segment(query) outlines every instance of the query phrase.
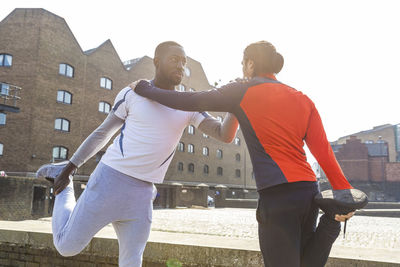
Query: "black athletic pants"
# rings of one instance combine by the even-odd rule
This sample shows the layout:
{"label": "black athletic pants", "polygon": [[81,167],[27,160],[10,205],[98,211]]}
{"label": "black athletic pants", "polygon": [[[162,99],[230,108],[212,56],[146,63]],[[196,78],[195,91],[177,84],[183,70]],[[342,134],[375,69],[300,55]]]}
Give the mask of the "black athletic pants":
{"label": "black athletic pants", "polygon": [[297,182],[279,185],[259,191],[259,200],[256,214],[259,228],[259,242],[264,261],[265,267],[320,267],[324,266],[328,258],[333,243],[340,233],[340,223],[324,215],[322,216],[316,229],[316,222],[318,215],[318,208],[313,201],[314,196],[320,191],[316,182]]}

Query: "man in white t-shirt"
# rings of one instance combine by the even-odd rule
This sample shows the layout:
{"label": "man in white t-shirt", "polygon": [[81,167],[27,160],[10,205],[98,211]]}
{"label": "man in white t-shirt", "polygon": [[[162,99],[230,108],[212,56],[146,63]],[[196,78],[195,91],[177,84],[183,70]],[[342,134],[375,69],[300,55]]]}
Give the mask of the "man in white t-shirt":
{"label": "man in white t-shirt", "polygon": [[[235,136],[238,125],[236,118],[228,112],[223,123],[204,112],[186,112],[172,109],[138,95],[129,86],[119,91],[112,110],[105,120],[81,145],[70,160],[64,163],[43,165],[37,172],[38,177],[54,178],[54,188],[56,196],[52,222],[54,245],[63,256],[74,256],[85,248],[95,234],[107,224],[112,223],[117,235],[119,244],[119,266],[141,266],[143,253],[150,231],[152,216],[152,205],[156,192],[153,183],[162,183],[184,129],[189,125],[194,125],[206,134],[225,142],[231,142]],[[152,83],[158,87],[167,90],[174,90],[175,86],[181,83],[186,62],[186,56],[182,46],[174,42],[165,42],[158,45],[155,52],[154,62],[156,73]],[[91,175],[85,190],[76,203],[73,189],[72,176],[77,169],[106,145],[111,138],[120,129],[120,133],[114,140]]]}

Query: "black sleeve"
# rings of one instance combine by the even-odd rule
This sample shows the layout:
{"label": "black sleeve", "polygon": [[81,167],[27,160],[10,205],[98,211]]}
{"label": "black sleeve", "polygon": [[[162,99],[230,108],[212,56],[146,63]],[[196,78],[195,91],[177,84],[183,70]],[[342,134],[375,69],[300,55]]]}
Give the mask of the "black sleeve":
{"label": "black sleeve", "polygon": [[139,95],[151,99],[171,108],[187,111],[218,111],[231,112],[237,104],[239,104],[244,93],[246,85],[245,83],[237,82],[231,83],[220,88],[207,91],[195,92],[179,92],[161,89],[154,86],[148,81],[142,80],[136,85],[135,92]]}

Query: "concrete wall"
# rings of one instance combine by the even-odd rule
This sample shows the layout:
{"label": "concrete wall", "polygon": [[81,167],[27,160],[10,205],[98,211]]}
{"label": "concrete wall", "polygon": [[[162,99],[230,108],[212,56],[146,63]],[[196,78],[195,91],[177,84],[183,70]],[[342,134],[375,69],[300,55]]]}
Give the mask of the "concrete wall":
{"label": "concrete wall", "polygon": [[[53,246],[51,233],[41,231],[17,230],[1,227],[0,232],[0,265],[6,267],[22,266],[27,267],[51,267],[55,266],[64,267],[90,267],[94,266],[103,267],[117,266],[118,256],[118,243],[115,238],[95,237],[79,255],[72,257],[63,257],[58,254]],[[181,234],[173,234],[175,241],[168,239],[164,241],[149,241],[144,252],[143,267],[165,267],[167,262],[177,258],[180,264],[175,266],[210,267],[263,267],[262,255],[258,249],[250,249],[257,241],[248,242],[244,240],[240,241],[227,238],[223,240],[226,245],[212,244],[212,239],[204,240],[193,239],[189,242],[180,242],[179,238],[183,239]],[[362,267],[389,267],[400,266],[399,256],[392,255],[396,252],[385,251],[378,253],[381,258],[385,258],[385,261],[371,259],[371,254],[368,260],[362,259],[354,250],[355,258],[347,257],[329,257],[326,267],[333,267],[353,266]],[[351,247],[346,249],[347,252],[352,251]],[[372,256],[376,254],[371,252]]]}

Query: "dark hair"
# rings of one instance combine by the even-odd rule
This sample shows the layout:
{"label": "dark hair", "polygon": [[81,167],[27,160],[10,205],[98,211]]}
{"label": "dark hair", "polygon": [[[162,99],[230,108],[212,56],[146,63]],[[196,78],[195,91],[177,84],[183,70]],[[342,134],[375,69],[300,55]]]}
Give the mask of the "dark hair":
{"label": "dark hair", "polygon": [[183,48],[181,45],[173,41],[166,41],[161,43],[156,47],[154,57],[162,57],[168,49],[169,47],[176,46]]}
{"label": "dark hair", "polygon": [[245,61],[250,59],[254,62],[255,66],[255,75],[263,74],[268,73],[275,73],[275,74],[279,73],[283,66],[284,62],[282,55],[277,52],[275,48],[270,42],[264,41],[260,41],[251,44],[246,47],[244,51],[244,59]]}

